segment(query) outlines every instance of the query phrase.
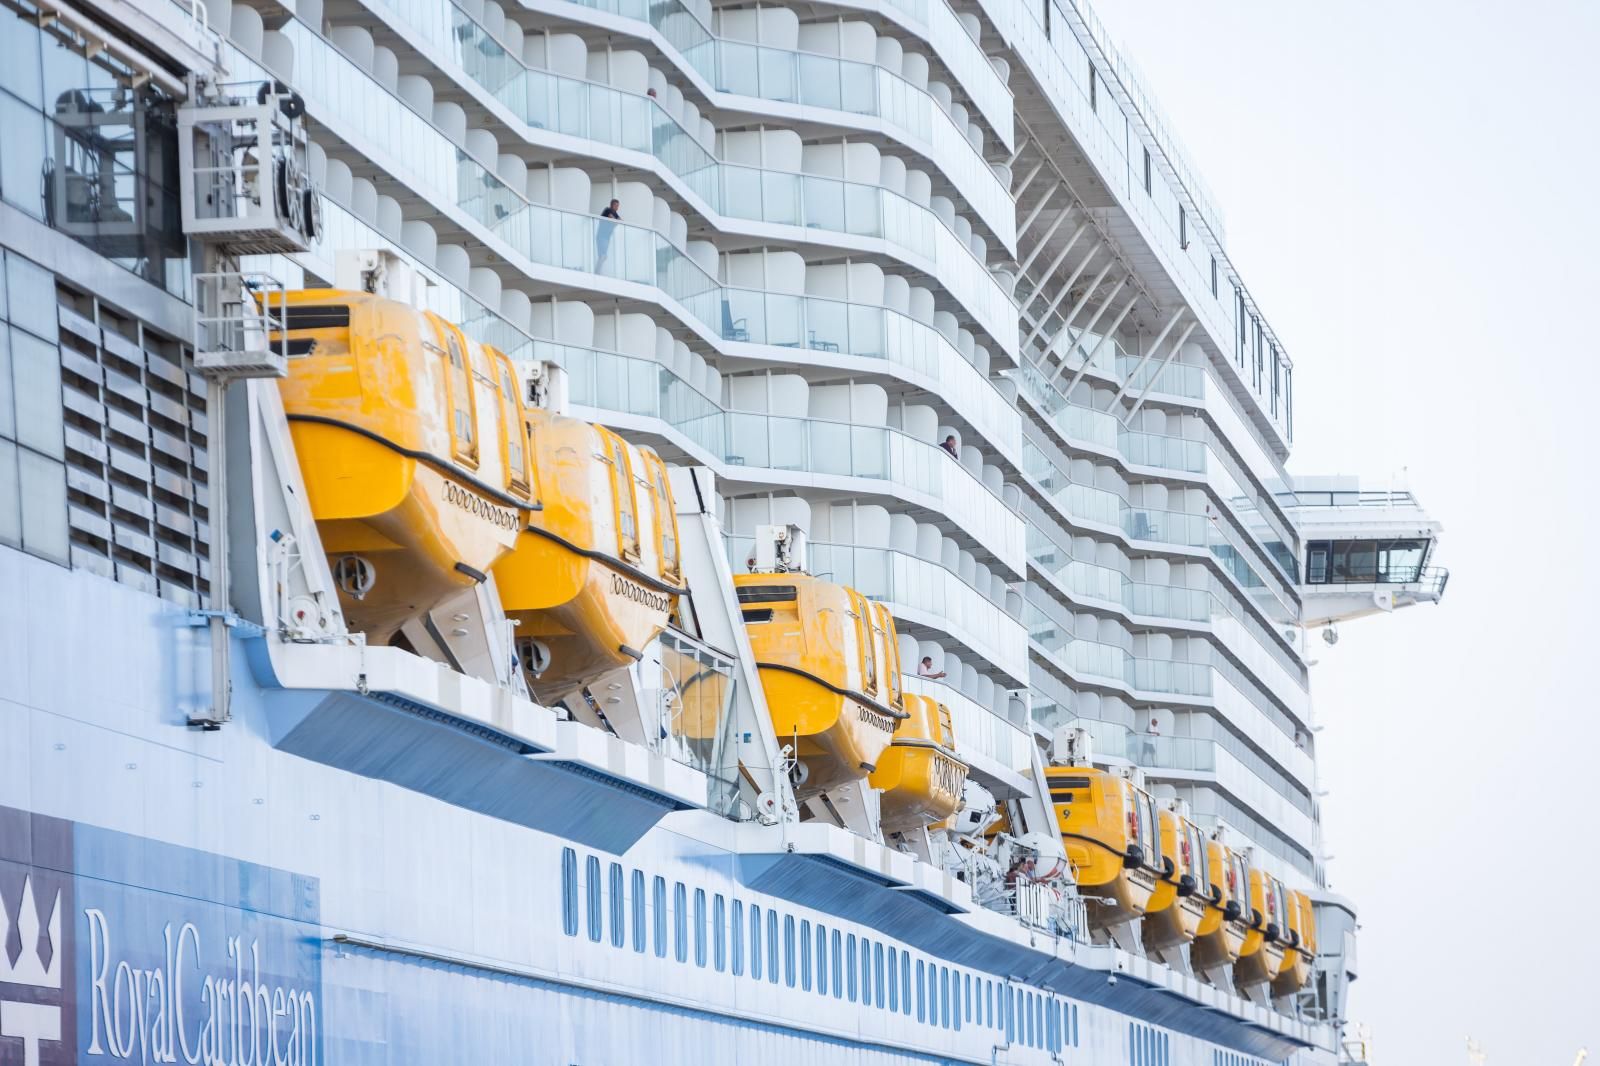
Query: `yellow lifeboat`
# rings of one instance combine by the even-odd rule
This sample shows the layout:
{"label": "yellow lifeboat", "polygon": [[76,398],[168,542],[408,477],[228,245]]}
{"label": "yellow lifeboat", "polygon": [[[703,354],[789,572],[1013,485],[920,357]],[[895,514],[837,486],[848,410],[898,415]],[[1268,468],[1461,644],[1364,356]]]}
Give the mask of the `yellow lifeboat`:
{"label": "yellow lifeboat", "polygon": [[639,658],[647,645],[662,633],[683,589],[677,521],[665,464],[652,450],[633,446],[605,427],[535,409],[525,412],[525,432],[540,480],[543,508],[533,513],[511,551],[492,568],[504,611],[517,623],[516,640],[536,697],[548,701],[566,695]]}
{"label": "yellow lifeboat", "polygon": [[1163,872],[1150,899],[1142,926],[1142,934],[1147,951],[1155,954],[1193,942],[1207,910],[1207,897],[1199,889],[1208,882],[1206,867],[1208,859],[1203,832],[1195,824],[1175,810],[1163,808],[1158,811],[1162,868]]}
{"label": "yellow lifeboat", "polygon": [[958,810],[969,767],[955,753],[950,710],[931,697],[906,693],[903,698],[908,717],[899,723],[892,740],[868,780],[872,787],[883,790],[880,806],[880,826],[886,832],[901,832],[925,827],[948,818]]}
{"label": "yellow lifeboat", "polygon": [[1088,916],[1092,928],[1109,932],[1145,914],[1161,874],[1155,808],[1150,796],[1131,781],[1094,768],[1050,766],[1045,773],[1067,857],[1081,891],[1088,899]]}
{"label": "yellow lifeboat", "polygon": [[340,603],[349,624],[374,644],[388,644],[402,628],[454,593],[483,581],[495,562],[512,547],[538,497],[520,429],[523,411],[516,377],[505,354],[468,340],[456,326],[399,302],[361,292],[319,289],[288,292],[284,325],[292,361],[280,388],[313,515],[340,590]]}
{"label": "yellow lifeboat", "polygon": [[893,618],[885,607],[867,600],[854,589],[797,572],[734,575],[736,591],[779,744],[794,743],[797,757],[796,791],[804,797],[870,776],[878,767],[899,723],[908,717],[900,689],[900,670]]}
{"label": "yellow lifeboat", "polygon": [[1206,841],[1208,860],[1208,882],[1202,890],[1206,894],[1207,905],[1191,948],[1191,961],[1196,970],[1207,975],[1220,975],[1238,959],[1248,931],[1248,867],[1243,856],[1216,839]]}
{"label": "yellow lifeboat", "polygon": [[1289,890],[1287,894],[1287,942],[1282,966],[1272,982],[1272,995],[1276,998],[1291,997],[1306,985],[1316,950],[1314,916],[1309,896],[1296,890]]}
{"label": "yellow lifeboat", "polygon": [[1235,985],[1242,994],[1261,996],[1260,988],[1276,978],[1284,966],[1286,931],[1285,925],[1286,895],[1282,882],[1261,870],[1251,869],[1249,873],[1250,910],[1246,914],[1249,924],[1234,970]]}

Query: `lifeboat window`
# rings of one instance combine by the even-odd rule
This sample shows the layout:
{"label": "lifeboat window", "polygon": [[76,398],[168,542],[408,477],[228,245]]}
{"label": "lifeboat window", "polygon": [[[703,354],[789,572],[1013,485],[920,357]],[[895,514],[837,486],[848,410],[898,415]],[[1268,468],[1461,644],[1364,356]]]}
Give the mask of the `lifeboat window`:
{"label": "lifeboat window", "polygon": [[797,595],[796,587],[791,585],[743,585],[736,588],[737,599],[742,604],[794,601]]}
{"label": "lifeboat window", "polygon": [[660,558],[660,572],[662,576],[677,579],[680,575],[678,525],[670,491],[665,463],[652,451],[646,450],[642,453],[651,471],[651,482],[658,535],[658,546]]}
{"label": "lifeboat window", "polygon": [[285,328],[290,331],[309,329],[346,328],[350,327],[350,308],[346,305],[291,305],[282,309],[281,316]]}
{"label": "lifeboat window", "polygon": [[430,315],[436,330],[443,339],[447,364],[447,391],[451,414],[451,426],[453,449],[457,459],[474,466],[477,459],[474,412],[475,397],[461,342],[454,327]]}
{"label": "lifeboat window", "polygon": [[525,498],[529,495],[530,483],[528,468],[525,425],[521,410],[520,395],[515,387],[515,379],[509,359],[503,353],[493,352],[491,357],[499,369],[501,404],[501,420],[505,445],[504,457],[507,474],[507,486],[516,494]]}
{"label": "lifeboat window", "polygon": [[885,652],[884,668],[886,676],[888,693],[888,702],[897,708],[903,704],[900,687],[900,667],[897,635],[895,630],[893,617],[886,607],[879,604],[877,608],[884,627],[877,632],[883,640]]}
{"label": "lifeboat window", "polygon": [[609,441],[615,511],[618,530],[620,554],[626,560],[637,561],[640,555],[634,477],[624,441],[608,433]]}
{"label": "lifeboat window", "polygon": [[878,694],[878,673],[877,650],[870,606],[858,592],[850,590],[850,596],[857,621],[860,663],[863,680],[863,692],[874,695]]}

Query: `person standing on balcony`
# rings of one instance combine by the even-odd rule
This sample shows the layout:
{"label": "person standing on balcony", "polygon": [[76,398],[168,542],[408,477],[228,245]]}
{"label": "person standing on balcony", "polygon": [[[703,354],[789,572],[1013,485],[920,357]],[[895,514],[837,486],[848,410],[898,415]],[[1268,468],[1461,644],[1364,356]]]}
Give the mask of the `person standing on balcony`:
{"label": "person standing on balcony", "polygon": [[1155,761],[1157,744],[1161,734],[1158,720],[1152,717],[1141,744],[1141,765],[1153,765]]}
{"label": "person standing on balcony", "polygon": [[940,446],[950,454],[951,456],[959,461],[959,446],[956,438],[954,434],[949,434],[945,439]]}
{"label": "person standing on balcony", "polygon": [[598,224],[596,232],[596,273],[602,270],[609,251],[609,247],[617,222],[621,220],[620,211],[620,201],[613,198],[601,213],[602,221]]}
{"label": "person standing on balcony", "polygon": [[919,677],[936,680],[945,678],[947,675],[945,671],[935,671],[931,656],[923,656],[919,663],[917,673]]}

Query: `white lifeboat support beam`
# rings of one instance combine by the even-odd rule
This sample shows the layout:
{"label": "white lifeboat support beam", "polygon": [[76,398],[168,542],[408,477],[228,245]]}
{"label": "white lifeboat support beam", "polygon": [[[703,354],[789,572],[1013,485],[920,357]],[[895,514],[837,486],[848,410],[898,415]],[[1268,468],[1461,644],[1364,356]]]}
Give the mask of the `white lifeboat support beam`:
{"label": "white lifeboat support beam", "polygon": [[[1160,350],[1170,332],[1186,312],[1186,308],[1181,306],[1176,308],[1161,329],[1156,338],[1143,353],[1139,362],[1132,373],[1128,375],[1128,380],[1135,379],[1156,352]],[[1112,402],[1120,401],[1122,397],[1127,391],[1128,386],[1125,382],[1115,396]]]}
{"label": "white lifeboat support beam", "polygon": [[732,572],[725,552],[721,525],[713,510],[715,487],[711,472],[703,467],[672,467],[669,472],[679,523],[683,571],[687,587],[685,594],[705,642],[732,652],[737,680],[730,713],[736,716],[739,770],[752,783],[763,801],[756,814],[762,821],[787,823],[798,822],[798,811],[788,776],[788,765],[793,757],[786,758],[775,732],[755,660],[736,597]]}
{"label": "white lifeboat support beam", "polygon": [[[1142,294],[1136,290],[1130,297],[1109,328],[1102,334],[1094,349],[1087,353],[1083,363],[1063,391],[1063,396],[1070,397],[1102,349],[1116,333],[1138,302]],[[1075,340],[1068,348],[1068,352],[1079,342]],[[1063,354],[1062,370],[1065,366],[1066,358]]]}
{"label": "white lifeboat support beam", "polygon": [[[1020,345],[1019,350],[1027,348],[1044,329],[1046,324],[1070,293],[1072,287],[1088,268],[1104,247],[1104,243],[1097,240],[1088,253],[1068,277]],[[1108,260],[1102,271],[1102,276],[1116,263],[1114,258]]]}
{"label": "white lifeboat support beam", "polygon": [[[1166,367],[1168,366],[1198,325],[1198,319],[1190,323],[1173,343],[1155,373],[1137,398],[1133,406],[1123,420],[1123,425],[1128,425],[1138,412],[1149,395],[1154,389]],[[1126,392],[1126,383],[1123,391]]]}
{"label": "white lifeboat support beam", "polygon": [[[1095,328],[1118,294],[1131,278],[1131,275],[1122,275],[1102,299],[1087,323],[1073,335],[1069,336],[1064,346],[1060,348],[1058,362],[1051,374],[1047,384],[1052,386],[1067,367],[1069,357],[1075,346]],[[1067,318],[1061,330],[1052,336],[1042,351],[1040,370],[1044,369],[1048,362],[1051,352],[1056,350],[1057,343],[1064,334],[1072,334],[1071,323],[1081,311],[1083,303],[1092,295],[1095,288],[1091,288]]]}

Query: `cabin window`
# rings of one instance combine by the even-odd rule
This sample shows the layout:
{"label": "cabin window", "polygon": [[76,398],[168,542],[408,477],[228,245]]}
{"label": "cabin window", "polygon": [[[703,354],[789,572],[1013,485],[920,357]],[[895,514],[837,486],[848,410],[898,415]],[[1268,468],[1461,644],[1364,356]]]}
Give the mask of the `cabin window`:
{"label": "cabin window", "polygon": [[742,901],[736,899],[732,900],[732,912],[729,944],[731,955],[730,969],[733,976],[742,976],[744,971],[743,935],[744,927],[744,905]]}
{"label": "cabin window", "polygon": [[645,953],[647,937],[646,932],[647,928],[645,904],[645,876],[642,871],[634,869],[631,876],[632,890],[631,908],[632,918],[632,948],[637,953]]}
{"label": "cabin window", "polygon": [[506,485],[513,494],[526,498],[530,495],[531,480],[528,466],[527,434],[519,393],[515,385],[515,378],[510,361],[503,353],[492,352],[491,358],[499,371],[501,418],[503,428],[504,458],[506,470]]}
{"label": "cabin window", "polygon": [[790,988],[796,987],[796,929],[795,920],[792,915],[786,915],[784,919],[784,937],[783,946],[784,968],[784,977],[786,986]]}
{"label": "cabin window", "polygon": [[669,487],[666,465],[653,451],[643,451],[643,455],[650,474],[658,537],[659,571],[661,576],[675,580],[681,576],[678,525]]}
{"label": "cabin window", "polygon": [[727,967],[727,919],[725,898],[719,893],[713,899],[712,920],[713,963],[717,972],[724,972]]}
{"label": "cabin window", "polygon": [[624,880],[624,869],[619,863],[611,863],[609,869],[609,884],[610,938],[612,946],[620,948],[624,946],[626,938],[626,920]]}
{"label": "cabin window", "polygon": [[697,888],[694,893],[693,906],[693,932],[695,965],[704,968],[707,964],[707,935],[706,931],[707,903],[706,891],[702,888]]}
{"label": "cabin window", "polygon": [[602,436],[607,439],[612,467],[612,478],[615,512],[621,557],[626,560],[638,561],[640,554],[634,477],[626,446],[620,438],[605,432]]}
{"label": "cabin window", "polygon": [[566,935],[576,937],[578,929],[577,874],[576,852],[571,848],[564,848],[562,854],[561,877],[563,930]]}
{"label": "cabin window", "polygon": [[762,942],[762,915],[761,908],[757,905],[752,905],[750,909],[750,974],[753,980],[760,980],[762,976],[763,959]]}
{"label": "cabin window", "polygon": [[[775,985],[779,979],[779,946],[777,913],[769,908],[767,914],[768,968],[768,980]],[[789,919],[791,927],[793,919]]]}
{"label": "cabin window", "polygon": [[681,963],[686,962],[688,957],[688,920],[686,886],[681,882],[676,882],[674,887],[673,908],[674,944],[676,960]]}
{"label": "cabin window", "polygon": [[659,875],[653,879],[652,892],[653,901],[654,951],[657,958],[665,958],[667,953],[667,927],[666,922],[667,912],[665,879]]}
{"label": "cabin window", "polygon": [[603,934],[602,895],[602,885],[599,859],[595,856],[589,856],[586,863],[587,929],[589,939],[596,943],[600,942]]}
{"label": "cabin window", "polygon": [[477,464],[478,450],[476,435],[475,396],[463,344],[454,327],[430,315],[436,330],[443,340],[445,348],[447,391],[451,422],[452,445],[455,456],[458,460],[473,466]]}

